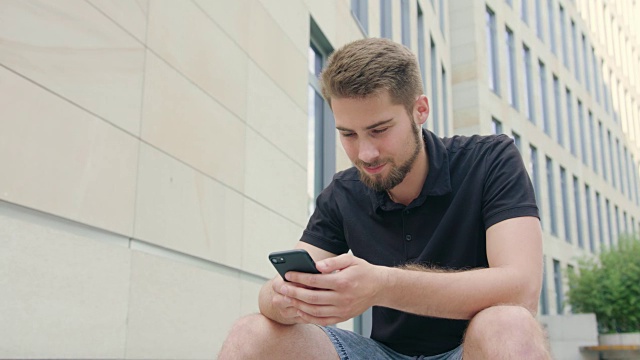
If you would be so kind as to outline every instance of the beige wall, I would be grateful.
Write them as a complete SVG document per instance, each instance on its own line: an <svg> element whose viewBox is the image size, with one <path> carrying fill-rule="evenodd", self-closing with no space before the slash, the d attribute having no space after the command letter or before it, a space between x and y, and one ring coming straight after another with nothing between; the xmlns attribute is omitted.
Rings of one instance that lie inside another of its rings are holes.
<svg viewBox="0 0 640 360"><path fill-rule="evenodd" d="M351 12L349 0L119 1L30 1L8 0L0 2L0 277L0 358L214 358L232 322L243 314L257 311L256 295L263 281L275 274L265 257L269 252L292 247L307 221L307 54L311 16L334 48L364 36ZM426 94L433 99L430 83L435 80L441 96L440 66L444 66L449 77L447 105L439 96L440 118L446 106L449 110L448 133L489 132L489 114L496 110L502 119L523 117L486 94L482 22L485 4L460 0L445 2L445 34L440 31L438 1L418 0L425 17ZM589 179L590 183L640 220L640 212L607 184L579 166L527 121L505 122L506 129L518 129L526 141L557 154L558 161ZM546 252L567 262L578 251L545 233ZM369 36L379 36L380 2L369 0ZM412 50L417 51L417 1L410 1ZM393 39L401 42L400 1L393 1ZM430 38L437 47L438 77L431 79ZM627 138L600 109L593 110L622 140ZM350 166L337 141L337 170ZM540 44L533 51L545 52ZM499 8L498 0L487 2ZM637 91L631 98L638 103Z"/></svg>
<svg viewBox="0 0 640 360"><path fill-rule="evenodd" d="M0 186L0 358L214 358L231 323L242 314L257 311L256 296L262 282L275 274L265 257L268 252L292 247L306 223L307 58L309 11L304 2L244 1L89 1L3 1L0 5L0 158Z"/></svg>

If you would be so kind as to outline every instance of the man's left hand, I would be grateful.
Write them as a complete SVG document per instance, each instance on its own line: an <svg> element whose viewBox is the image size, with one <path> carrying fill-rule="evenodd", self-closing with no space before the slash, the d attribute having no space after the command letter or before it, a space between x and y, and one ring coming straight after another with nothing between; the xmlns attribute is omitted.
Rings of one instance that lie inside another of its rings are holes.
<svg viewBox="0 0 640 360"><path fill-rule="evenodd" d="M376 298L387 281L385 268L373 265L348 253L339 256L326 259L317 263L317 268L323 274L311 274L296 272L287 272L286 277L289 281L304 285L308 288L283 285L281 292L289 298L293 307L298 309L298 314L305 322L321 325L332 325L357 316L376 303Z"/></svg>

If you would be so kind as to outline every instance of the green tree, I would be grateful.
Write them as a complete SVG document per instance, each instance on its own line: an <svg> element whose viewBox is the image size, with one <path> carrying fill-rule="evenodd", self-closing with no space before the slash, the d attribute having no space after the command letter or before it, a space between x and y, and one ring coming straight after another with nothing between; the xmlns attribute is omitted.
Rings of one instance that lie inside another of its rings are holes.
<svg viewBox="0 0 640 360"><path fill-rule="evenodd" d="M579 261L579 272L568 273L569 284L568 301L574 313L595 313L600 333L640 332L640 239L636 237L621 237L617 246L603 251L595 258L584 258Z"/></svg>

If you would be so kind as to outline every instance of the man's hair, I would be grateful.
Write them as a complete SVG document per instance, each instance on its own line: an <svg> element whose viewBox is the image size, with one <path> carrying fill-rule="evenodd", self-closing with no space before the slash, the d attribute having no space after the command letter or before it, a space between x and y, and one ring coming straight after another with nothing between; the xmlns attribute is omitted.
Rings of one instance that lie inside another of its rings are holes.
<svg viewBox="0 0 640 360"><path fill-rule="evenodd" d="M420 71L415 55L407 48L402 45L388 39L374 38L368 38L349 43L336 51L329 57L327 65L321 75L322 93L331 106L331 98L364 98L372 95L376 95L386 90L389 94L393 103L403 105L411 115L416 98L423 93Z"/></svg>

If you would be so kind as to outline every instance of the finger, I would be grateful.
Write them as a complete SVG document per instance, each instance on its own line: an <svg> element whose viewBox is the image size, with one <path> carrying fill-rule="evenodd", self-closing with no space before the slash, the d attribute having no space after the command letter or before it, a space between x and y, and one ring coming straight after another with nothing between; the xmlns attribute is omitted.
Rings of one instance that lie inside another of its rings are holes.
<svg viewBox="0 0 640 360"><path fill-rule="evenodd" d="M350 254L343 254L338 256L325 259L316 263L317 269L324 274L331 273L337 271L342 270L354 264L357 258Z"/></svg>
<svg viewBox="0 0 640 360"><path fill-rule="evenodd" d="M333 277L336 274L311 274L292 271L286 273L286 277L290 284L294 283L300 285L298 288L316 289L325 290L334 290L336 286Z"/></svg>
<svg viewBox="0 0 640 360"><path fill-rule="evenodd" d="M338 317L339 313L339 309L335 306L331 305L314 305L296 301L295 306L297 310L315 318L323 318Z"/></svg>
<svg viewBox="0 0 640 360"><path fill-rule="evenodd" d="M286 283L286 282L280 274L278 274L271 280L272 286L274 290L279 289L282 285L282 284Z"/></svg>
<svg viewBox="0 0 640 360"><path fill-rule="evenodd" d="M278 276L278 278L273 281L272 284L272 288L275 293L285 295L281 292L284 286L299 287L304 288L309 288L309 287L303 284L301 284L293 282L285 282L282 278Z"/></svg>
<svg viewBox="0 0 640 360"><path fill-rule="evenodd" d="M345 320L338 317L315 317L302 311L298 311L297 315L306 323L314 324L324 326L334 325Z"/></svg>
<svg viewBox="0 0 640 360"><path fill-rule="evenodd" d="M285 318L293 318L298 317L297 313L299 309L293 306L293 302L294 300L288 297L280 295L276 295L272 300L273 305L281 315Z"/></svg>
<svg viewBox="0 0 640 360"><path fill-rule="evenodd" d="M302 287L290 286L283 286L281 293L287 297L291 298L294 302L291 306L297 306L296 300L309 304L316 305L326 305L333 304L335 300L335 293L332 291L322 290L316 289L314 290Z"/></svg>

